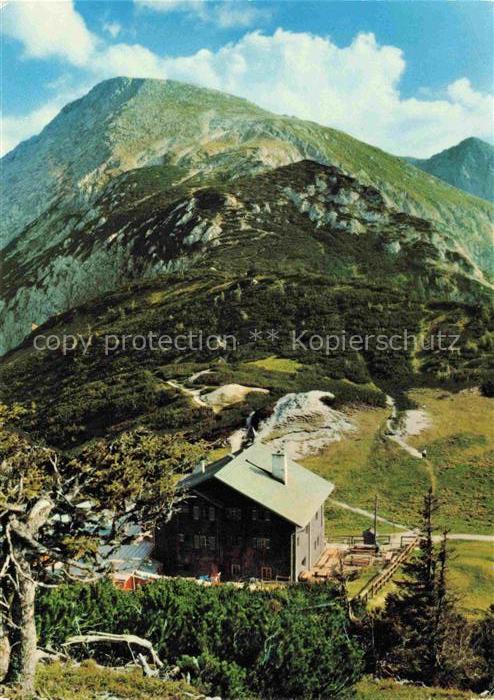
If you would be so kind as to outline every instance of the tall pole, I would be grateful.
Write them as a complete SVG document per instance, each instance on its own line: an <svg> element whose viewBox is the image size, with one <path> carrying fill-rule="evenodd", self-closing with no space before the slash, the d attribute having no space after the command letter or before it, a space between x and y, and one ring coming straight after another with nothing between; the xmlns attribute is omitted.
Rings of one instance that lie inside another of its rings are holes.
<svg viewBox="0 0 494 700"><path fill-rule="evenodd" d="M375 495L374 508L374 535L375 543L377 546L377 494Z"/></svg>

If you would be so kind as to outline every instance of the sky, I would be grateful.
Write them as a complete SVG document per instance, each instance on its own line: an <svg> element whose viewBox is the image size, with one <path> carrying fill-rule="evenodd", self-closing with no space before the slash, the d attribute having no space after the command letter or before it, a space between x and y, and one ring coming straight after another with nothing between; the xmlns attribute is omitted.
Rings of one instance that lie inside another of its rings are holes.
<svg viewBox="0 0 494 700"><path fill-rule="evenodd" d="M494 2L455 2L418 0L378 2L284 0L280 2L232 0L217 2L210 0L1 0L1 154L6 153L21 141L39 132L66 103L79 97L100 81L115 76L171 78L219 89L246 98L272 111L308 119L339 129L397 155L428 157L472 135L493 142Z"/></svg>

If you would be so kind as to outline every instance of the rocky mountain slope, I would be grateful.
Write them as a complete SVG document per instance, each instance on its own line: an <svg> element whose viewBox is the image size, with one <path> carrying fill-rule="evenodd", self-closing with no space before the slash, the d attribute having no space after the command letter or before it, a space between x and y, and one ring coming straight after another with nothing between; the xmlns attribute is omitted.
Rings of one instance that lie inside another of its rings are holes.
<svg viewBox="0 0 494 700"><path fill-rule="evenodd" d="M428 159L417 159L411 158L407 159L411 164L459 189L489 201L494 201L494 146L477 138L472 137L464 140L455 146L434 155Z"/></svg>
<svg viewBox="0 0 494 700"><path fill-rule="evenodd" d="M0 322L4 331L1 352L13 347L29 333L31 327L126 282L206 265L222 265L230 271L246 270L247 261L267 270L290 272L301 270L345 277L356 271L363 276L376 269L376 260L383 249L390 281L414 276L420 259L423 292L467 299L489 286L494 264L490 205L445 185L401 160L331 129L289 117L273 115L241 99L176 82L119 78L97 85L87 96L67 106L39 135L13 149L2 161L2 238L4 243ZM326 170L301 162L308 159L337 168ZM433 220L433 225L416 219L420 216ZM285 240L286 228L294 229Z"/></svg>
<svg viewBox="0 0 494 700"><path fill-rule="evenodd" d="M380 192L331 166L303 161L206 187L159 189L163 166L140 169L124 175L98 203L103 220L88 242L77 232L66 237L66 254L89 258L94 247L107 252L108 261L118 261L123 237L128 255L121 257L144 275L149 261L157 261L154 277L125 284L125 266L116 292L97 295L112 267L91 270L93 298L79 305L68 299L70 309L42 325L0 361L0 398L36 403L37 415L27 428L39 430L51 443L76 446L93 437L141 423L158 430L177 430L218 443L241 429L253 412L264 419L286 395L318 391L335 396L325 413L311 422L322 431L317 439L334 438L336 424L344 425L338 408L349 403L385 406L387 393L398 394L416 382L476 382L494 360L494 313L491 303L492 289L452 236L430 222L388 207ZM194 340L183 348L156 345L157 337L189 337L217 335L236 339L210 349ZM77 347L40 350L34 340L67 335L78 339ZM327 336L342 338L355 335L367 341L360 348L323 346ZM454 353L429 343L439 332L460 337ZM209 396L220 397L234 388L242 390L239 401L210 405ZM379 346L378 337L402 339L399 347ZM427 342L402 344L405 334ZM6 266L6 276L20 274L17 268ZM260 365L266 355L280 358ZM314 334L316 347L304 344ZM302 332L304 341L293 343Z"/></svg>

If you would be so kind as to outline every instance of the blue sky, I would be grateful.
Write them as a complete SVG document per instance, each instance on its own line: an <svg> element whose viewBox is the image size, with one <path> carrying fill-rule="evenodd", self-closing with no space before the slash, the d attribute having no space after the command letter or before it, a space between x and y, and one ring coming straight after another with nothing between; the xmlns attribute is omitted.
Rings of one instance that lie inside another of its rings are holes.
<svg viewBox="0 0 494 700"><path fill-rule="evenodd" d="M493 31L493 4L488 2L415 2L312 2L294 1L273 2L153 0L83 1L17 0L3 3L2 78L3 152L39 130L68 101L79 96L100 80L117 75L182 79L242 95L274 111L293 114L339 128L394 153L427 156L472 134L492 140Z"/></svg>

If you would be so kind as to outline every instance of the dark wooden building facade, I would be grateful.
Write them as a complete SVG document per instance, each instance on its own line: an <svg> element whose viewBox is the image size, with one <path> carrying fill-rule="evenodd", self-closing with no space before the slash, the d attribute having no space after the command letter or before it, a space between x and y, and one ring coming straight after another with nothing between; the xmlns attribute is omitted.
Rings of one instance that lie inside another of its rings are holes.
<svg viewBox="0 0 494 700"><path fill-rule="evenodd" d="M324 549L324 502L333 488L331 484L281 454L273 454L266 447L254 445L240 453L231 455L208 466L202 465L180 484L186 496L177 512L170 521L158 528L155 534L155 557L162 562L165 575L214 576L221 572L221 580L236 580L254 578L269 580L297 580L300 573L311 568Z"/></svg>

